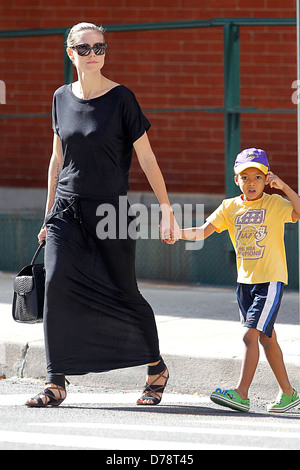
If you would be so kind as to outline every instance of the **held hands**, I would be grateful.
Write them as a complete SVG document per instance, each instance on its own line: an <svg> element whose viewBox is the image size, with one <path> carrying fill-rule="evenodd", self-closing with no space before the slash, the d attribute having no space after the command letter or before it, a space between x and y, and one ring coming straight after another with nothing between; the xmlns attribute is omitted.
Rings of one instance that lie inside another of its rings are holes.
<svg viewBox="0 0 300 470"><path fill-rule="evenodd" d="M174 216L173 212L170 212L165 215L163 214L161 222L159 226L160 228L160 233L162 241L167 243L168 244L175 244L181 237L181 231Z"/></svg>
<svg viewBox="0 0 300 470"><path fill-rule="evenodd" d="M160 233L162 240L168 244L175 244L181 237L181 231L172 212L162 217L159 227L160 227ZM47 228L43 226L38 234L38 241L40 245L46 238L47 234Z"/></svg>

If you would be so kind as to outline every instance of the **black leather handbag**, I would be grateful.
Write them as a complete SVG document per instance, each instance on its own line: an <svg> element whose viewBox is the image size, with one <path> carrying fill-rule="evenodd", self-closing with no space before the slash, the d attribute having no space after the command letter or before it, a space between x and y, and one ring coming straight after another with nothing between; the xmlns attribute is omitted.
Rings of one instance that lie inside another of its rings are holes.
<svg viewBox="0 0 300 470"><path fill-rule="evenodd" d="M44 296L45 288L45 271L44 264L34 264L41 250L45 244L45 242L43 242L36 251L30 265L24 267L16 277L13 284L14 293L13 294L12 315L14 320L19 323L25 323L30 324L41 323L43 320Z"/></svg>

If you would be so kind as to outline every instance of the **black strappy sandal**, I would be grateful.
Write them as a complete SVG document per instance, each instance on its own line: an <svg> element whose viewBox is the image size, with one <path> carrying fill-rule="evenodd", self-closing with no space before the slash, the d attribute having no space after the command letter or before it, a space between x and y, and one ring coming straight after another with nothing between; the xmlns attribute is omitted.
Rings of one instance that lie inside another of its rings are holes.
<svg viewBox="0 0 300 470"><path fill-rule="evenodd" d="M45 408L49 406L52 407L57 407L62 404L65 399L67 395L65 386L53 384L51 386L47 387L40 393L36 396L29 400L35 400L35 403L31 401L27 401L24 405L30 408ZM69 385L69 381L62 376L64 381ZM53 391L59 392L58 398Z"/></svg>
<svg viewBox="0 0 300 470"><path fill-rule="evenodd" d="M151 406L156 405L160 403L162 399L162 395L167 385L169 378L169 373L167 367L162 359L156 366L148 366L148 376L158 375L158 377L149 384L146 384L143 394L137 401L137 405ZM157 381L161 378L165 379L164 385L156 385Z"/></svg>

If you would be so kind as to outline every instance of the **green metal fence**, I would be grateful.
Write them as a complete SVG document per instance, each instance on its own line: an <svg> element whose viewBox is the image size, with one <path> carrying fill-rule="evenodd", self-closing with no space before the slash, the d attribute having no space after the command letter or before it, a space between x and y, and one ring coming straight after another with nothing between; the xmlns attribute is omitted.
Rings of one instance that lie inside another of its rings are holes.
<svg viewBox="0 0 300 470"><path fill-rule="evenodd" d="M227 197L235 196L238 192L232 178L232 172L235 156L240 152L241 132L241 114L258 113L297 113L297 110L285 109L260 109L253 107L240 107L240 28L244 26L260 27L265 26L289 26L296 27L296 18L215 18L206 20L147 23L112 25L106 25L107 32L145 31L179 29L187 29L219 27L223 27L224 47L224 106L216 107L209 107L154 109L145 110L145 112L157 113L162 112L196 112L224 113L224 123L225 146L224 150L225 160L225 191ZM56 28L24 30L0 31L0 38L30 37L37 36L62 35L62 61L64 68L65 83L70 83L72 79L72 64L66 54L65 42L70 28ZM0 114L0 118L14 118L39 117L50 116L44 114L12 115Z"/></svg>
<svg viewBox="0 0 300 470"><path fill-rule="evenodd" d="M235 255L228 234L225 232L221 234L215 234L205 241L203 249L196 251L187 251L185 242L181 241L173 246L164 244L158 239L137 239L136 273L139 279L155 280L212 285L234 286L236 282L236 274ZM22 212L18 213L0 213L0 271L17 272L24 265L29 263L37 247L37 235L43 220L43 214ZM289 276L289 289L298 290L298 249L298 235L297 226L293 224L287 224L285 233Z"/></svg>
<svg viewBox="0 0 300 470"><path fill-rule="evenodd" d="M184 242L181 241L173 246L169 245L165 246L158 240L138 240L137 245L137 259L136 268L138 278L152 280L172 281L182 283L188 283L209 285L236 286L236 266L235 255L227 231L220 234L214 234L205 241L203 249L196 251L186 251ZM294 251L298 243L298 233L297 226L289 224L286 229L285 237L289 277L289 282L287 289L294 290L298 290L298 251Z"/></svg>
<svg viewBox="0 0 300 470"><path fill-rule="evenodd" d="M237 189L233 182L232 171L235 155L241 151L241 115L249 113L297 113L297 109L261 109L240 106L240 28L244 26L287 26L296 27L296 18L216 18L208 20L134 24L110 25L106 26L107 32L144 31L221 27L223 28L224 80L224 105L219 107L170 108L150 109L144 111L154 113L167 113L194 112L219 113L224 114L225 158L225 188L227 197L235 196ZM137 274L140 278L172 280L187 282L199 282L209 284L234 285L236 276L232 249L227 234L213 236L207 241L204 250L185 252L183 242L171 247L164 246L157 240L139 240L137 246ZM0 270L16 271L23 264L27 263L35 247L36 234L41 224L42 214L0 214ZM0 31L0 38L9 38L58 35L62 36L62 64L64 68L65 84L72 81L72 65L65 52L65 42L69 27L44 29L4 31ZM298 236L297 225L287 226L286 237L287 253L290 276L290 288L298 289ZM47 114L34 114L8 115L2 112L0 119L28 118L50 116Z"/></svg>

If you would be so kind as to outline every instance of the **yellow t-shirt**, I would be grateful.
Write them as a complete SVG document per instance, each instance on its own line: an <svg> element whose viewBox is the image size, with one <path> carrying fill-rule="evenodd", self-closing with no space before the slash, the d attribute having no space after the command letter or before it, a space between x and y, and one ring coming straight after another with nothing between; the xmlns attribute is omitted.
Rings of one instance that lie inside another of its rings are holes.
<svg viewBox="0 0 300 470"><path fill-rule="evenodd" d="M237 281L240 283L253 284L269 282L282 282L287 284L288 278L284 238L284 223L295 222L292 218L293 207L291 202L276 194L270 195L264 193L260 199L253 201L244 201L242 196L230 199L225 199L212 215L208 216L207 221L213 225L219 233L227 229L236 252L238 277Z"/></svg>

